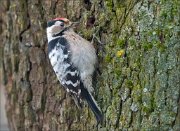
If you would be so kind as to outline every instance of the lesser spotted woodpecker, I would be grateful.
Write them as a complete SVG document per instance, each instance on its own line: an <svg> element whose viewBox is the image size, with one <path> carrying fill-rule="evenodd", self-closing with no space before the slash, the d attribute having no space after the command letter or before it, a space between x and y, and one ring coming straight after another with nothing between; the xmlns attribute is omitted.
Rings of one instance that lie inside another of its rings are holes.
<svg viewBox="0 0 180 131"><path fill-rule="evenodd" d="M100 109L92 94L93 90L94 90L92 84L92 76L95 70L95 66L97 62L97 58L94 46L88 41L83 38L74 32L72 26L74 24L67 19L65 18L57 18L52 20L47 23L47 27L48 49L48 54L50 61L50 62L57 77L61 84L70 95L71 95L75 102L78 107L82 107L82 100L86 100L89 106L93 112L96 118L97 122L100 122L102 119L102 114Z"/></svg>

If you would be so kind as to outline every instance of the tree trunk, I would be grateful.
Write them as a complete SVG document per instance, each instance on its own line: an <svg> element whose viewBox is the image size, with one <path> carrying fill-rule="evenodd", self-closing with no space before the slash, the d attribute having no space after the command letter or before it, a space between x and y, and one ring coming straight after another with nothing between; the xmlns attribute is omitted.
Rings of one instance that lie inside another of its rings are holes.
<svg viewBox="0 0 180 131"><path fill-rule="evenodd" d="M102 131L127 130L180 130L180 81L180 65L179 61L180 55L180 24L180 4L179 0L174 0L170 1L164 0L157 1L147 0L78 0L2 0L0 3L1 16L0 21L0 39L2 42L0 46L0 56L1 82L5 85L6 97L6 110L10 129L14 131L37 131L41 130L46 131L67 131L98 130ZM100 73L95 76L94 83L96 90L96 99L100 105L104 115L104 123L100 126L96 127L96 121L92 113L85 102L84 108L80 110L75 105L70 96L61 87L54 73L47 57L46 21L56 17L65 17L73 21L79 21L80 24L75 31L90 41L94 33L97 39L94 39L98 54Z"/></svg>

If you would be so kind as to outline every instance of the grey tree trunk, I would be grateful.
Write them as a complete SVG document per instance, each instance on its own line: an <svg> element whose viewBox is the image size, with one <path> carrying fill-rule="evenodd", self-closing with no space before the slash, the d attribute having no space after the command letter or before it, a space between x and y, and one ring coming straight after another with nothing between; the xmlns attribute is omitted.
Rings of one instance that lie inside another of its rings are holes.
<svg viewBox="0 0 180 131"><path fill-rule="evenodd" d="M14 131L56 131L101 130L99 131L130 130L180 130L180 65L179 61L180 55L180 4L179 0L174 0L170 1L164 0L101 0L0 0L0 7L1 14L0 21L0 72L1 82L5 85L6 97L6 110L10 129ZM79 110L75 105L71 98L61 87L49 63L47 55L46 21L56 17L66 17L73 21L80 21L80 25L75 30L86 39L91 40L94 33L101 43L95 39L95 44L97 49L99 60L99 68L101 73L96 75L94 82L94 86L96 89L96 98L102 109L104 116L104 123L96 129L96 121L92 113L85 102L83 110Z"/></svg>

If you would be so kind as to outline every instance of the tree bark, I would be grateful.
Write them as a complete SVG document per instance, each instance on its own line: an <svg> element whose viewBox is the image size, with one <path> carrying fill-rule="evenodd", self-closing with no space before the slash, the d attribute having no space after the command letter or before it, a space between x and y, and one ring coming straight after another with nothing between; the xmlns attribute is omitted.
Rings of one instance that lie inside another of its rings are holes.
<svg viewBox="0 0 180 131"><path fill-rule="evenodd" d="M14 131L37 131L41 130L46 131L61 131L99 130L101 131L118 130L180 130L180 90L179 86L180 82L180 65L179 61L180 55L180 38L180 27L179 23L180 19L180 2L177 0L168 1L164 0L157 1L147 0L119 0L45 0L1 0L0 5L1 16L0 19L0 40L2 41L0 47L0 74L1 82L5 85L6 97L6 111L10 129ZM104 115L104 123L100 126L96 127L96 120L85 102L83 110L78 109L71 98L61 87L53 71L48 59L47 54L46 21L56 17L65 17L73 21L79 21L80 23L76 30L80 35L90 41L94 33L97 38L93 40L96 47L99 60L99 66L100 72L94 79L94 84L96 95L96 99L100 105Z"/></svg>

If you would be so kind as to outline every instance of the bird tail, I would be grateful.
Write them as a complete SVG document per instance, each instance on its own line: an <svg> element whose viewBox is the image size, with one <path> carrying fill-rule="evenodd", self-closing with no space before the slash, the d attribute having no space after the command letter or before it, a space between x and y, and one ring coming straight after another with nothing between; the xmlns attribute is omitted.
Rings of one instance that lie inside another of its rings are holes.
<svg viewBox="0 0 180 131"><path fill-rule="evenodd" d="M89 93L87 89L83 87L81 90L82 92L82 96L85 100L86 99L87 102L89 106L93 112L96 118L98 124L102 122L103 118L102 112L101 111L97 103L91 93L90 92Z"/></svg>

